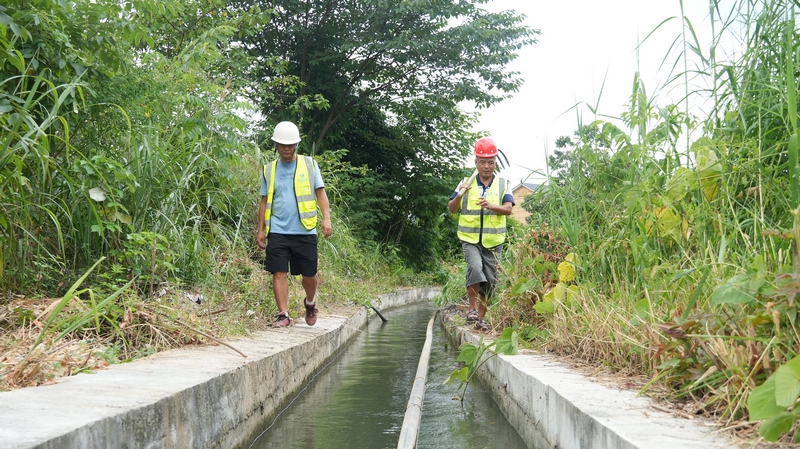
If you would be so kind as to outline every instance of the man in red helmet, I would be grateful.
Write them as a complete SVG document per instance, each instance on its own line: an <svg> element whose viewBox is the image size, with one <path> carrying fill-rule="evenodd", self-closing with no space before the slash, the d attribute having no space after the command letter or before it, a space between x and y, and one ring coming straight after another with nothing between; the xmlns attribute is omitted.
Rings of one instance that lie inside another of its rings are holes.
<svg viewBox="0 0 800 449"><path fill-rule="evenodd" d="M475 328L483 332L491 328L484 318L497 281L497 270L502 254L502 248L506 238L506 216L511 214L514 203L508 181L495 175L497 154L498 150L493 140L487 136L477 141L474 148L476 171L477 175L463 180L450 198L448 209L451 214L459 213L458 226L458 236L462 244L466 263L466 281L469 306L467 321L475 323Z"/></svg>

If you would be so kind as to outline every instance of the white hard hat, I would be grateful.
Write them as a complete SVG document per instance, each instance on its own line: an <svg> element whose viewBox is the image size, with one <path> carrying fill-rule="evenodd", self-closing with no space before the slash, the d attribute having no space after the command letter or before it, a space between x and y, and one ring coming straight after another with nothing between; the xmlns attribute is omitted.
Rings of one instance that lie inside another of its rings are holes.
<svg viewBox="0 0 800 449"><path fill-rule="evenodd" d="M271 139L276 143L285 144L294 144L299 143L301 139L299 133L299 128L293 123L288 121L284 121L277 124L275 128Z"/></svg>

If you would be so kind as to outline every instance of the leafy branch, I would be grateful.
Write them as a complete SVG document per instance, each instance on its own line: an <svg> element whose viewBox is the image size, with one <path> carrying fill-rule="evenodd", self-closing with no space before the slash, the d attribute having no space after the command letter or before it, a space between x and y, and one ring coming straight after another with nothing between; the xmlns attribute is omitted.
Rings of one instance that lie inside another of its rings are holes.
<svg viewBox="0 0 800 449"><path fill-rule="evenodd" d="M490 344L485 344L482 336L477 344L467 343L461 345L459 355L456 362L463 362L464 366L460 369L455 369L444 383L450 385L456 380L460 381L459 389L463 388L460 397L462 403L468 386L476 372L490 359L499 354L513 355L517 353L518 343L518 334L511 328L505 328L500 336L495 338ZM486 351L491 349L492 354L484 358Z"/></svg>

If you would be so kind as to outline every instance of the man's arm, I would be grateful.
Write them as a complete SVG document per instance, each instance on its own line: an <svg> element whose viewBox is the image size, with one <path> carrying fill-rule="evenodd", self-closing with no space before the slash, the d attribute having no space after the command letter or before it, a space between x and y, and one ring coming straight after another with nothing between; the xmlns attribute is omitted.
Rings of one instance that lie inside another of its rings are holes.
<svg viewBox="0 0 800 449"><path fill-rule="evenodd" d="M461 201L463 197L458 195L455 196L455 197L448 202L448 211L452 214L456 213L460 208L461 206Z"/></svg>
<svg viewBox="0 0 800 449"><path fill-rule="evenodd" d="M257 237L257 243L261 249L266 249L265 219L265 213L266 209L267 197L262 195L257 219L258 224Z"/></svg>
<svg viewBox="0 0 800 449"><path fill-rule="evenodd" d="M485 209L492 211L498 215L510 215L512 211L512 203L507 201L500 205L492 204L487 201L483 198L480 198L478 204L480 206Z"/></svg>
<svg viewBox="0 0 800 449"><path fill-rule="evenodd" d="M456 194L457 195L448 202L448 211L452 214L456 213L460 209L462 205L461 199L462 201L463 196ZM471 187L469 183L464 183L459 185L458 191L460 192L464 188L464 195L468 195L467 194Z"/></svg>
<svg viewBox="0 0 800 449"><path fill-rule="evenodd" d="M323 218L321 227L324 238L328 238L332 233L332 227L331 222L329 200L326 193L325 189L321 187L315 190L318 205L319 205Z"/></svg>

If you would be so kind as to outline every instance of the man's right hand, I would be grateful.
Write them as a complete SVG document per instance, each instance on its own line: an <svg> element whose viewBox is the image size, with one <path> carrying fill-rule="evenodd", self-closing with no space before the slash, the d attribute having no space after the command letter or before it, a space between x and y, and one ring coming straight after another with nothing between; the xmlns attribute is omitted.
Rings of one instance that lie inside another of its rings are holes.
<svg viewBox="0 0 800 449"><path fill-rule="evenodd" d="M257 242L258 246L262 249L266 249L266 235L264 231L259 231L257 237Z"/></svg>

